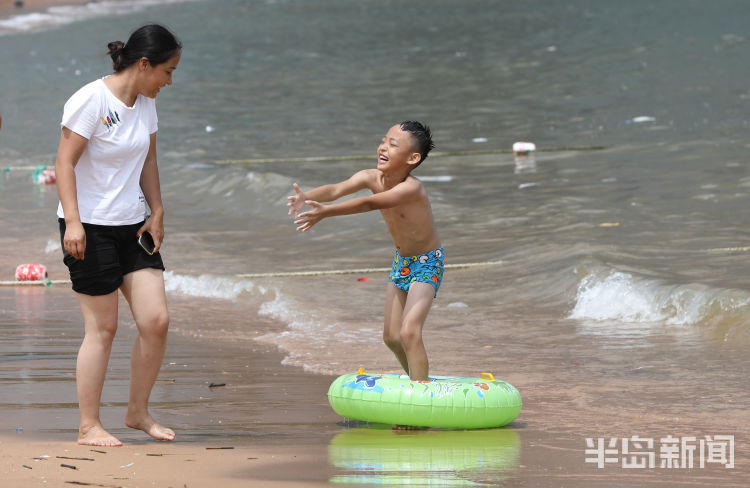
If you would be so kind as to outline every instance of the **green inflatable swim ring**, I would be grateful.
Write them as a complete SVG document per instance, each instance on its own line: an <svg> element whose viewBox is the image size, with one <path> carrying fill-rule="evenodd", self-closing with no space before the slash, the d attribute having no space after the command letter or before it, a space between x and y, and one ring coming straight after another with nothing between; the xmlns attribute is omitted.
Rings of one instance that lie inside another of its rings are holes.
<svg viewBox="0 0 750 488"><path fill-rule="evenodd" d="M481 378L467 377L430 377L430 381L411 381L406 375L365 373L361 368L357 373L345 374L333 381L328 392L328 399L334 411L343 417L367 422L414 426L468 429L488 428L504 426L514 420L520 412L522 404L518 389L503 381L497 380L489 373L482 373Z"/></svg>

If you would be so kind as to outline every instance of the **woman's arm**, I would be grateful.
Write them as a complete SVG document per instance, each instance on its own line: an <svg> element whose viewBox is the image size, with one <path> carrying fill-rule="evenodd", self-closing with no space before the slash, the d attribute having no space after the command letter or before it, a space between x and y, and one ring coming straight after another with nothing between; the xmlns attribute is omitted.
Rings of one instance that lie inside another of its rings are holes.
<svg viewBox="0 0 750 488"><path fill-rule="evenodd" d="M78 208L76 178L74 169L87 145L88 140L84 137L63 126L61 134L55 166L58 192L65 219L66 227L63 243L65 251L76 259L83 260L86 246L85 232L82 225Z"/></svg>
<svg viewBox="0 0 750 488"><path fill-rule="evenodd" d="M148 231L153 237L155 244L155 248L154 252L158 252L163 241L164 233L163 221L164 213L164 209L162 203L156 149L156 132L150 135L150 145L142 171L140 179L140 186L152 213L149 218L137 233L140 236L144 231Z"/></svg>

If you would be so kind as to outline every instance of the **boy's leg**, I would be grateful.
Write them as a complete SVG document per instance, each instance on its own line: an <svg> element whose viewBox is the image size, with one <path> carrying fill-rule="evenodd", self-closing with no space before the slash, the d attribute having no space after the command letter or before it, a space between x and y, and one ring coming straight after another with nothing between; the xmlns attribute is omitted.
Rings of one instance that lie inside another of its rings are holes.
<svg viewBox="0 0 750 488"><path fill-rule="evenodd" d="M422 332L423 326L431 307L435 294L435 288L428 283L414 282L410 286L403 312L400 332L401 342L405 350L409 368L408 372L411 380L424 381L428 379L428 372L429 368L427 355L422 338Z"/></svg>
<svg viewBox="0 0 750 488"><path fill-rule="evenodd" d="M99 417L100 401L113 341L117 328L118 304L118 294L116 290L106 295L94 296L76 293L84 320L85 334L77 357L76 376L80 415L79 444L100 446L121 446L121 442L104 430Z"/></svg>
<svg viewBox="0 0 750 488"><path fill-rule="evenodd" d="M158 440L173 440L175 436L173 431L160 425L153 419L148 411L148 401L161 366L166 348L167 334L169 321L164 284L163 273L161 269L146 268L125 274L121 289L130 306L138 330L138 334L131 355L131 367L130 394L125 422L128 427L142 430Z"/></svg>
<svg viewBox="0 0 750 488"><path fill-rule="evenodd" d="M401 322L407 298L407 293L399 289L391 281L387 285L383 339L385 343L392 351L407 374L409 374L409 367L406 353L401 341Z"/></svg>

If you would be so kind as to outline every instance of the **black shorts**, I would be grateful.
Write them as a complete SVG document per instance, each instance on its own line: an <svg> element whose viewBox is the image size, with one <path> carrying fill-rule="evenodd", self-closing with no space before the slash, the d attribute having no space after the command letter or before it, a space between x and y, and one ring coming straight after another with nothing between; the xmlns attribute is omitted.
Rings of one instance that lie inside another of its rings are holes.
<svg viewBox="0 0 750 488"><path fill-rule="evenodd" d="M147 268L165 269L159 252L149 256L138 244L136 234L144 223L120 226L107 226L83 223L86 239L86 246L83 260L78 260L64 250L64 236L66 227L64 219L58 219L65 264L69 270L73 290L79 293L95 296L108 294L118 289L122 285L124 275L137 270Z"/></svg>

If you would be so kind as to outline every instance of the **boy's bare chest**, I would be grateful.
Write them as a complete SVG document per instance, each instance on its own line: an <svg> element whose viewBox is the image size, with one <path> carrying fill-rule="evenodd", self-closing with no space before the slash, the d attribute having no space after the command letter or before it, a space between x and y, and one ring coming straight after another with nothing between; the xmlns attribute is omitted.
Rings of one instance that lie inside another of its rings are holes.
<svg viewBox="0 0 750 488"><path fill-rule="evenodd" d="M381 213L386 223L391 231L407 230L409 229L413 230L418 227L421 227L420 223L425 219L425 212L423 206L415 202L407 205L402 205L387 209L382 209Z"/></svg>
<svg viewBox="0 0 750 488"><path fill-rule="evenodd" d="M393 208L385 209L381 209L381 213L384 219L388 222L393 222L395 223L408 221L411 213L405 206L399 206Z"/></svg>

